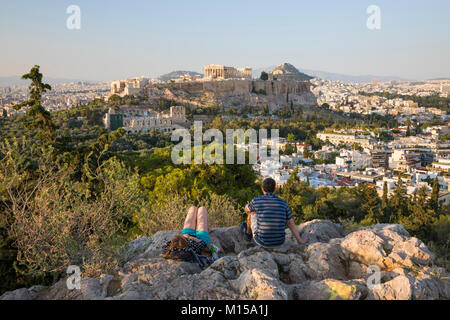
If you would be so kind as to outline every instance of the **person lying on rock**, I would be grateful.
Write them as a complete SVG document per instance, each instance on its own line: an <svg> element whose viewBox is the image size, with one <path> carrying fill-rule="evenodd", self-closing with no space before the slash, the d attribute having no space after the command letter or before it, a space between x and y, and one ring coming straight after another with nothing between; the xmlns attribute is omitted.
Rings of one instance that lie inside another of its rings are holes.
<svg viewBox="0 0 450 320"><path fill-rule="evenodd" d="M296 240L298 244L305 244L308 239L300 237L297 227L292 217L291 211L286 201L276 196L274 193L276 189L276 182L271 178L265 178L262 184L262 190L265 195L256 197L244 208L247 215L247 221L241 224L240 229L247 241L253 240L258 245L268 248L278 247L284 244L285 240L285 228L287 224Z"/></svg>
<svg viewBox="0 0 450 320"><path fill-rule="evenodd" d="M191 246L199 255L206 248L210 251L213 259L216 260L218 259L217 252L217 248L211 243L210 238L208 223L208 213L206 208L202 207L198 208L193 205L188 211L187 215L185 220L184 227L181 234L188 240Z"/></svg>

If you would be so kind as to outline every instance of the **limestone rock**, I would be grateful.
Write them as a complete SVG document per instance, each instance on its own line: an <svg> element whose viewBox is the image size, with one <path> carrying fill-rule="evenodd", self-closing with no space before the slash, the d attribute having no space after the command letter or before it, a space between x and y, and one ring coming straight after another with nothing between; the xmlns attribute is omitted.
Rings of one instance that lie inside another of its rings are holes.
<svg viewBox="0 0 450 320"><path fill-rule="evenodd" d="M342 280L346 279L346 264L345 259L340 247L331 245L327 243L323 243L317 242L307 247L306 251L307 261L307 265L312 269L313 273L311 278L321 280L330 278Z"/></svg>
<svg viewBox="0 0 450 320"><path fill-rule="evenodd" d="M245 298L252 298L256 300L287 300L289 296L289 291L286 285L268 273L259 269L252 269L244 272L238 279L233 282L233 287Z"/></svg>
<svg viewBox="0 0 450 320"><path fill-rule="evenodd" d="M228 228L217 228L212 230L210 234L211 238L211 242L217 246L225 253L232 253L237 254L251 247L252 243L246 242L238 227L230 227Z"/></svg>
<svg viewBox="0 0 450 320"><path fill-rule="evenodd" d="M152 238L140 238L127 244L123 251L124 263L116 268L113 273L82 280L80 289L69 290L64 278L50 287L36 286L3 293L1 300L36 300L40 299L61 300L103 300L191 299L275 299L279 300L292 299L375 299L379 300L394 299L450 299L449 275L446 270L433 265L434 256L421 240L411 237L401 225L379 225L360 229L349 234L340 226L329 221L315 220L302 224L299 228L301 234L310 238L306 245L299 246L287 229L286 242L282 247L266 249L244 240L237 227L212 229L211 240L220 249L222 257L205 270L201 270L198 264L164 259L160 255L164 244L180 231L157 232ZM380 283L375 286L370 271L378 267Z"/></svg>
<svg viewBox="0 0 450 320"><path fill-rule="evenodd" d="M122 258L124 261L128 261L134 257L135 257L145 252L153 241L153 238L140 237L142 238L140 238L135 239L135 240L128 243L126 245L122 254Z"/></svg>
<svg viewBox="0 0 450 320"><path fill-rule="evenodd" d="M379 236L371 230L360 230L350 234L342 241L341 246L344 250L350 260L357 261L366 265L376 265L380 267L385 267L384 260L387 256L384 246L385 241Z"/></svg>
<svg viewBox="0 0 450 320"><path fill-rule="evenodd" d="M44 286L34 286L28 289L26 288L21 288L13 291L7 292L3 295L0 298L0 300L33 300L38 298L40 292L47 288Z"/></svg>
<svg viewBox="0 0 450 320"><path fill-rule="evenodd" d="M343 227L330 221L326 220L316 220L318 219L301 224L299 227L299 231L300 235L308 238L308 243L319 242L323 242L328 243L331 239L344 237L347 233Z"/></svg>
<svg viewBox="0 0 450 320"><path fill-rule="evenodd" d="M424 244L418 239L410 237L407 231L401 225L377 225L369 228L363 228L348 235L341 241L341 246L349 260L356 261L367 266L371 265L375 265L385 270L390 270L399 267L429 266L433 264L434 256Z"/></svg>
<svg viewBox="0 0 450 320"><path fill-rule="evenodd" d="M366 298L368 294L368 289L362 282L353 280L349 281L341 281L333 279L326 279L319 281L313 281L305 285L295 287L295 291L294 295L296 299L303 300L361 300Z"/></svg>

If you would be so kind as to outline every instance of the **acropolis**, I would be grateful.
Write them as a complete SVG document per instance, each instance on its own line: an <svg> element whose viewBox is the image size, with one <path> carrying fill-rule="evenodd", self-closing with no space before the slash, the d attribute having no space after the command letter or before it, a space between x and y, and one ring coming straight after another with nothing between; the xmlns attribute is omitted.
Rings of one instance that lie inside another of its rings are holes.
<svg viewBox="0 0 450 320"><path fill-rule="evenodd" d="M204 77L208 79L252 79L252 69L247 67L245 68L238 68L230 67L219 65L212 64L204 67Z"/></svg>

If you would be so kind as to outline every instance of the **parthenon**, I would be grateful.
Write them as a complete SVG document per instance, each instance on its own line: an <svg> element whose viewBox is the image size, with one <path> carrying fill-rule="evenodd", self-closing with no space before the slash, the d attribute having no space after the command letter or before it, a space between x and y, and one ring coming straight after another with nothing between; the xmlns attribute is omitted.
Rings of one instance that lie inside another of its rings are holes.
<svg viewBox="0 0 450 320"><path fill-rule="evenodd" d="M252 69L247 67L245 68L238 68L230 67L219 65L212 64L204 67L204 78L219 79L252 79Z"/></svg>

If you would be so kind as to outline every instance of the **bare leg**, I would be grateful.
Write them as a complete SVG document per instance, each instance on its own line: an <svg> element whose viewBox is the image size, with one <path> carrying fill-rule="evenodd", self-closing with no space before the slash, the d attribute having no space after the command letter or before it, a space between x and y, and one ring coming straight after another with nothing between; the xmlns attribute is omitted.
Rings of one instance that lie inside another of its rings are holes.
<svg viewBox="0 0 450 320"><path fill-rule="evenodd" d="M197 224L197 217L198 211L197 207L193 206L188 211L188 213L186 217L184 225L184 229L191 229L196 230Z"/></svg>
<svg viewBox="0 0 450 320"><path fill-rule="evenodd" d="M247 234L252 235L251 224L252 226L251 220L252 214L248 214L247 217Z"/></svg>
<svg viewBox="0 0 450 320"><path fill-rule="evenodd" d="M198 209L197 216L197 226L196 230L200 231L204 231L209 232L208 223L208 213L206 208L205 207L201 207Z"/></svg>

